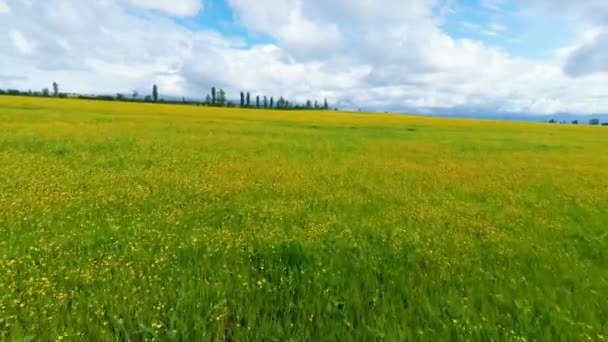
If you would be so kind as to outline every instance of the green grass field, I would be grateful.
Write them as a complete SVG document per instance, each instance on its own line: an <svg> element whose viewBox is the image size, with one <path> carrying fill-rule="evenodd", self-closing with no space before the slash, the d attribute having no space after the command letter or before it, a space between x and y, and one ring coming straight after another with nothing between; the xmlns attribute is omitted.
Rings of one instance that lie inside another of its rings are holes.
<svg viewBox="0 0 608 342"><path fill-rule="evenodd" d="M215 340L360 340L541 340L608 340L608 129L600 127L516 123L331 112L289 112L7 97L0 97L0 340Z"/></svg>

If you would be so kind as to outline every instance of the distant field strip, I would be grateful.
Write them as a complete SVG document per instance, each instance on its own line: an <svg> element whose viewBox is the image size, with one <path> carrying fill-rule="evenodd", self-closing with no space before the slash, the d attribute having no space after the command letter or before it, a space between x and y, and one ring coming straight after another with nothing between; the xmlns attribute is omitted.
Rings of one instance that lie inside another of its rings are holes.
<svg viewBox="0 0 608 342"><path fill-rule="evenodd" d="M608 129L603 127L444 119L409 116L312 111L291 112L0 96L0 340L51 340L282 341L353 340L430 341L463 340L579 341L608 339Z"/></svg>

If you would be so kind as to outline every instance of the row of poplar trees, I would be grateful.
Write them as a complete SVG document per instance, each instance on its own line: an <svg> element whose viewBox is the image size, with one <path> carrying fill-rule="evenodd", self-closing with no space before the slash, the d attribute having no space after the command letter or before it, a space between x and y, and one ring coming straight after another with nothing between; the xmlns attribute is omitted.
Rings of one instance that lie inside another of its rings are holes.
<svg viewBox="0 0 608 342"><path fill-rule="evenodd" d="M314 103L308 99L304 105L295 104L282 97L275 101L274 97L270 97L257 95L253 102L250 92L246 92L240 91L240 106L247 108L285 109L323 109L325 110L330 109L326 98L321 105L316 99ZM216 90L213 86L210 93L205 96L205 105L222 107L227 106L234 106L231 102L227 100L226 94L223 89Z"/></svg>

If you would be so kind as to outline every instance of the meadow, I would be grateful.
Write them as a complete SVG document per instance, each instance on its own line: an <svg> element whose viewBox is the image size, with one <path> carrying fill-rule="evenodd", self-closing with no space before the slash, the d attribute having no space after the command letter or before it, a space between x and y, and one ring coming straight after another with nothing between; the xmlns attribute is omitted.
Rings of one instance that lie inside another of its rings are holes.
<svg viewBox="0 0 608 342"><path fill-rule="evenodd" d="M428 118L416 116L331 112L289 112L0 96L0 341L65 341L157 340L170 341L399 340L592 341L608 339L608 129L602 127Z"/></svg>

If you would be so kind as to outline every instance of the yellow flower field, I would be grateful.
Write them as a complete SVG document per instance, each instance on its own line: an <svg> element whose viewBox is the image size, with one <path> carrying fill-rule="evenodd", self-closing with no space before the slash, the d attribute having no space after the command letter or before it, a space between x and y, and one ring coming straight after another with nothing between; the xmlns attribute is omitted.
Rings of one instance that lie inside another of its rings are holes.
<svg viewBox="0 0 608 342"><path fill-rule="evenodd" d="M0 340L290 340L602 340L608 338L608 129L601 127L430 118L411 116L331 112L291 112L0 96Z"/></svg>

